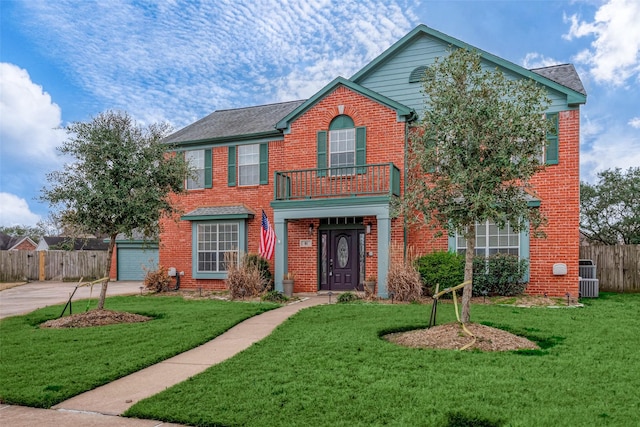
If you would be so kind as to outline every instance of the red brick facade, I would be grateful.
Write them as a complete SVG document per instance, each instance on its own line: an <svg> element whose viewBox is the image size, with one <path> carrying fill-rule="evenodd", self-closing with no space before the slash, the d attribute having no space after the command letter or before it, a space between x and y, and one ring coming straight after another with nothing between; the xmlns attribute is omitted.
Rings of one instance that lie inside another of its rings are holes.
<svg viewBox="0 0 640 427"><path fill-rule="evenodd" d="M403 186L407 124L403 121L399 121L395 110L343 86L339 86L316 102L290 124L290 132L284 134L284 140L275 140L268 143L269 165L269 183L265 185L229 187L227 183L227 146L213 147L213 185L212 189L194 190L174 199L185 213L201 207L243 205L256 215L247 221L248 233L248 251L254 253L258 250L261 209L273 221L273 210L270 205L274 197L273 177L276 171L317 168L316 137L318 131L327 130L332 120L341 113L351 117L356 127L366 127L366 164L392 163L399 168ZM527 293L563 296L568 292L578 296L579 110L570 110L559 113L559 164L549 166L532 180L543 211L547 217L546 239L530 238L530 282ZM288 270L295 273L295 292L314 292L318 290L318 219L298 219L288 223ZM224 281L215 279L193 279L192 274L192 222L176 218L172 220L164 220L160 246L160 265L185 272L180 282L183 288L225 289ZM391 230L391 248L409 246L418 254L448 249L447 236L434 238L434 229L413 227L405 231L402 218L392 219ZM377 225L375 216L364 216L364 224L371 223L371 233L366 235L366 251L372 255L366 257L367 276L377 274ZM565 263L569 272L565 275L553 276L552 269L554 263ZM300 240L311 240L311 247L301 247ZM310 224L314 231L309 233Z"/></svg>
<svg viewBox="0 0 640 427"><path fill-rule="evenodd" d="M543 229L547 238L536 238L530 235L529 244L530 277L526 292L533 295L565 296L568 292L574 297L578 297L579 221L579 110L568 110L559 113L559 163L555 165L548 165L545 170L535 175L531 181L537 196L541 201L540 208L548 220L548 224ZM407 243L415 248L418 254L448 249L448 239L446 235L439 238L433 237L435 232L427 228L409 230ZM553 275L554 263L562 263L567 265L567 275Z"/></svg>

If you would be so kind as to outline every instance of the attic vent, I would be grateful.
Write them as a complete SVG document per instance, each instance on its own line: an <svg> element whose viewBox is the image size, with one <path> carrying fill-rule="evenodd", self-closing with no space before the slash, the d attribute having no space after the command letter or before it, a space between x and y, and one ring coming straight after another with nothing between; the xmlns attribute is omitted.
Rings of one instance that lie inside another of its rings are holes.
<svg viewBox="0 0 640 427"><path fill-rule="evenodd" d="M410 74L409 79L409 83L417 83L421 82L421 81L424 76L425 72L428 67L426 66L417 66Z"/></svg>

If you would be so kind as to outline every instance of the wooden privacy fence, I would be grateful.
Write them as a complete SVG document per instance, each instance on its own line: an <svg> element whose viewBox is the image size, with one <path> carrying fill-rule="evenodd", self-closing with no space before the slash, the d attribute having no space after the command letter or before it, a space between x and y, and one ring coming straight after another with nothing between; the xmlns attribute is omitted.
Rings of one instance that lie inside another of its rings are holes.
<svg viewBox="0 0 640 427"><path fill-rule="evenodd" d="M593 246L580 246L580 259L591 259L596 266L596 275L599 280L600 291L619 292L640 292L640 245L597 245Z"/></svg>
<svg viewBox="0 0 640 427"><path fill-rule="evenodd" d="M0 281L6 282L28 280L77 280L82 277L86 280L96 279L105 276L105 267L107 260L107 251L24 251L16 250L14 251L0 251Z"/></svg>

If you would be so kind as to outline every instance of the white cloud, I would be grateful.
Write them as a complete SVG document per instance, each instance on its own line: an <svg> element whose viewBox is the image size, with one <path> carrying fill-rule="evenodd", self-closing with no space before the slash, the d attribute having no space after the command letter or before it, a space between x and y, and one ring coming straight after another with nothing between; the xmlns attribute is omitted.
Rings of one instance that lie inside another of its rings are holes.
<svg viewBox="0 0 640 427"><path fill-rule="evenodd" d="M635 117L629 120L628 124L632 127L638 129L640 129L640 115L639 117Z"/></svg>
<svg viewBox="0 0 640 427"><path fill-rule="evenodd" d="M61 112L59 106L53 103L49 94L40 86L32 82L27 71L9 63L0 63L0 118L0 137L2 144L0 150L5 168L11 162L17 161L34 165L49 163L55 156L55 148L61 143L65 136L65 132L60 129L61 123Z"/></svg>
<svg viewBox="0 0 640 427"><path fill-rule="evenodd" d="M581 128L581 180L590 182L594 182L598 172L617 167L624 170L640 165L640 135L636 130L631 130L622 124L618 125L611 117L602 116L594 120L584 117Z"/></svg>
<svg viewBox="0 0 640 427"><path fill-rule="evenodd" d="M565 17L565 21L572 23L569 32L563 36L567 40L590 36L594 37L591 47L580 52L575 56L574 60L588 65L596 81L610 83L614 85L622 85L629 79L635 77L640 78L640 13L640 2L636 0L609 0L598 9L592 22L583 21L577 14Z"/></svg>
<svg viewBox="0 0 640 427"><path fill-rule="evenodd" d="M10 193L0 192L0 226L11 226L18 225L35 226L41 219L41 217L31 211L26 200Z"/></svg>
<svg viewBox="0 0 640 427"><path fill-rule="evenodd" d="M339 75L350 76L411 29L418 21L406 0L344 0L337 2L326 0L258 0L248 1L226 0L196 3L172 2L83 2L61 0L54 2L24 2L26 30L52 60L69 71L77 84L112 108L126 110L142 122L168 120L180 127L217 109L239 107L307 97Z"/></svg>
<svg viewBox="0 0 640 427"><path fill-rule="evenodd" d="M524 68L531 69L546 67L556 65L560 63L552 58L546 57L542 54L536 52L532 52L526 54L522 62Z"/></svg>

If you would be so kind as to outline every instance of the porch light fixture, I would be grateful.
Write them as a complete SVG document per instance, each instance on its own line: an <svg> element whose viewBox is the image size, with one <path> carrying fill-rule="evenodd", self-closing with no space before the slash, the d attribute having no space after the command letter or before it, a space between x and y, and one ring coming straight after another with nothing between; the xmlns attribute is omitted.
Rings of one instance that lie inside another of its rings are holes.
<svg viewBox="0 0 640 427"><path fill-rule="evenodd" d="M370 234L371 232L372 223L370 221L368 224L367 222L366 229L366 234Z"/></svg>
<svg viewBox="0 0 640 427"><path fill-rule="evenodd" d="M312 222L309 226L309 230L308 232L309 236L312 236L314 231L314 225Z"/></svg>

